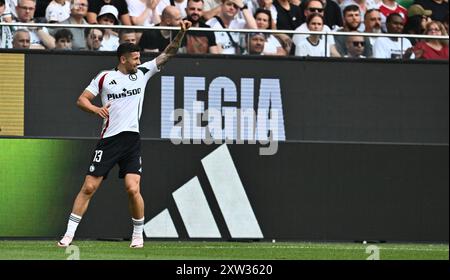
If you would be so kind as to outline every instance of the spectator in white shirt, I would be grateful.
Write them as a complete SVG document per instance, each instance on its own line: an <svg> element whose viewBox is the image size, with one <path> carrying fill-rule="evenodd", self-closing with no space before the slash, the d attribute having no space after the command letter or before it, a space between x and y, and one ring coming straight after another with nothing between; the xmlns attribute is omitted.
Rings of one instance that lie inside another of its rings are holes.
<svg viewBox="0 0 450 280"><path fill-rule="evenodd" d="M321 0L310 0L306 2L305 7L304 14L306 18L313 13L317 13L324 17L324 6ZM330 46L330 52L331 56L336 57L341 57L335 46L334 36L330 35L327 35L327 42ZM309 35L305 34L295 34L292 39L293 42L296 46ZM306 22L294 30L300 32L307 32L311 31L308 27ZM326 24L321 31L330 32L331 30Z"/></svg>
<svg viewBox="0 0 450 280"><path fill-rule="evenodd" d="M296 56L307 56L322 57L326 57L330 56L330 42L325 43L325 40L323 35L312 34L301 40L296 44L295 53ZM318 13L313 13L308 16L306 20L307 27L311 31L323 31L324 27L324 19L322 15Z"/></svg>
<svg viewBox="0 0 450 280"><path fill-rule="evenodd" d="M62 0L54 0L50 2L45 11L45 17L48 22L53 23L58 23L67 20L70 16L70 1Z"/></svg>
<svg viewBox="0 0 450 280"><path fill-rule="evenodd" d="M115 6L109 5L104 5L101 9L97 18L98 23L101 25L116 25L119 23L118 16L118 10ZM111 29L105 29L102 44L99 50L106 51L116 51L119 44L119 39L115 32Z"/></svg>
<svg viewBox="0 0 450 280"><path fill-rule="evenodd" d="M218 16L215 17L206 22L211 28L220 29L244 29L242 28L251 29L257 29L256 21L248 9L248 7L243 4L242 0L222 0L221 11ZM222 54L242 54L240 43L240 34L233 32L215 32L216 42ZM244 19L235 19L235 17L240 10L243 13Z"/></svg>
<svg viewBox="0 0 450 280"><path fill-rule="evenodd" d="M55 40L49 33L47 27L28 27L26 28L30 33L31 44L30 48L39 49L53 49L55 46ZM23 23L34 23L34 15L36 8L36 0L18 0L18 4L16 10L18 16L16 21Z"/></svg>
<svg viewBox="0 0 450 280"><path fill-rule="evenodd" d="M156 24L160 23L161 19L160 20L160 15L156 9L161 0L127 0L128 9L130 18L133 25L148 26L152 26Z"/></svg>
<svg viewBox="0 0 450 280"><path fill-rule="evenodd" d="M410 41L406 38L390 37L379 37L375 42L373 50L373 54L375 58L394 59L411 58L415 58L412 50L412 46ZM388 33L393 34L402 34L404 26L404 20L401 15L396 13L392 13L387 17L386 22L386 26Z"/></svg>
<svg viewBox="0 0 450 280"><path fill-rule="evenodd" d="M264 55L288 55L284 49L276 37L272 34L267 34L267 40L264 47ZM269 10L258 8L256 11L254 16L255 18L258 29L272 29L272 23L273 21L272 16Z"/></svg>

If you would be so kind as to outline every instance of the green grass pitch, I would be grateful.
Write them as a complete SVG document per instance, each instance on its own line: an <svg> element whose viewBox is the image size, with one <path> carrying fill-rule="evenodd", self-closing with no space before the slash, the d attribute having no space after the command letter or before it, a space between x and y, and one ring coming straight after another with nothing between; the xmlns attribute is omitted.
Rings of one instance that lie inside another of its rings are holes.
<svg viewBox="0 0 450 280"><path fill-rule="evenodd" d="M273 243L263 242L225 242L163 241L147 241L142 249L129 249L129 242L95 241L89 241L75 240L73 244L79 252L79 259L84 260L183 260L365 260L375 253L367 246L376 245L379 249L379 259L384 260L449 260L449 244L419 244L390 243L370 244L354 243L280 242ZM56 247L56 241L46 241L0 240L0 259L29 260L65 260L74 255L74 250L68 250Z"/></svg>

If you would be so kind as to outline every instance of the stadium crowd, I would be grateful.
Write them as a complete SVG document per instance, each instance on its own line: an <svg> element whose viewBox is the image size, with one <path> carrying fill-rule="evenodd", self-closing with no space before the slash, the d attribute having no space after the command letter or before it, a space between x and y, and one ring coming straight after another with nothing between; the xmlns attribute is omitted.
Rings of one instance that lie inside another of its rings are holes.
<svg viewBox="0 0 450 280"><path fill-rule="evenodd" d="M194 27L223 29L223 32L189 31L183 41L179 52L190 54L230 54L317 56L368 58L439 59L448 59L448 40L431 40L390 37L373 37L361 36L362 33L379 33L448 36L449 14L448 0L373 0L50 0L0 0L0 22L34 23L89 24L111 25L111 28L64 28L9 26L0 26L0 48L35 49L87 50L96 51L115 51L120 43L127 42L138 43L144 52L160 52L168 45L172 38L172 31L161 29L136 30L130 29L115 29L114 26L121 25L177 27L183 18L192 22ZM337 35L262 33L257 30L294 30L300 32L319 31L352 32L351 36ZM226 29L250 29L255 32L247 33L227 32Z"/></svg>

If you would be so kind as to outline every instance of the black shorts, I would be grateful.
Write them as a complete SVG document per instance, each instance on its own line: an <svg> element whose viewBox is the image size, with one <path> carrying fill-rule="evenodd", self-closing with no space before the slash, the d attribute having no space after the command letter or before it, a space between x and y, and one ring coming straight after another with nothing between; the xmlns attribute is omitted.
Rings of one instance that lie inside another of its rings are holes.
<svg viewBox="0 0 450 280"><path fill-rule="evenodd" d="M87 175L99 177L103 176L105 180L109 172L117 163L119 166L119 178L124 178L127 173L132 173L141 175L142 169L140 134L136 132L121 132L119 134L99 140L92 156L92 160L87 172Z"/></svg>

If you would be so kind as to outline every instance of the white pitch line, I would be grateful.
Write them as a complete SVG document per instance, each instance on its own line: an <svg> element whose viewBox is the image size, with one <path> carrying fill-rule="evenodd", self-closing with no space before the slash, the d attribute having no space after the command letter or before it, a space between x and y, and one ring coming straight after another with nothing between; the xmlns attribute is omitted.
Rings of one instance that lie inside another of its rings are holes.
<svg viewBox="0 0 450 280"><path fill-rule="evenodd" d="M275 249L279 248L282 249L320 249L343 250L360 250L364 249L368 246L374 244L370 244L366 246L356 247L340 247L318 246L230 246L171 246L153 246L147 243L150 246L157 248L166 248L189 249ZM437 251L448 252L449 250L448 248L444 249L438 248L423 248L401 247L388 247L388 248L376 245L381 249L385 251L394 250L419 251Z"/></svg>

